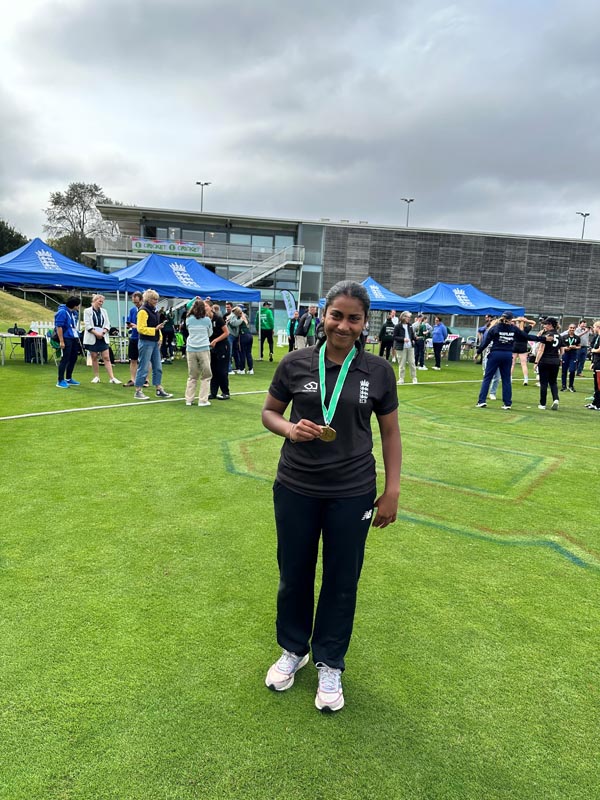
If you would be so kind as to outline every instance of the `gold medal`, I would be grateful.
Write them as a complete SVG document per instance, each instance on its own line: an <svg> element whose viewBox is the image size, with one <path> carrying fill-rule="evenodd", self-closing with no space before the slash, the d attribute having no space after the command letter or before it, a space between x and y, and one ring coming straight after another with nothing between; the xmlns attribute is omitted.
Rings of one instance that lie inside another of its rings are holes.
<svg viewBox="0 0 600 800"><path fill-rule="evenodd" d="M321 436L320 434L319 438L324 442L331 442L335 440L337 435L334 429L328 425L327 425L322 428Z"/></svg>

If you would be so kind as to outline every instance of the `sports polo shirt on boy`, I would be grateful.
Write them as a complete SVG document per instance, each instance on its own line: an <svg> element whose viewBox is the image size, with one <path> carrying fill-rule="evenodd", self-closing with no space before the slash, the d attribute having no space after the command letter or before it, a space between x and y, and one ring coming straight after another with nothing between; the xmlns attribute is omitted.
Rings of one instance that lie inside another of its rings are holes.
<svg viewBox="0 0 600 800"><path fill-rule="evenodd" d="M331 425L338 434L334 442L313 441L293 444L287 439L282 446L276 479L290 489L306 495L318 497L349 497L365 494L376 489L375 459L372 452L371 413L381 416L393 412L398 406L395 372L385 359L366 352L357 344L357 354L350 365ZM292 402L290 421L296 424L302 417L324 426L319 385L319 346L291 352L282 359L274 375L269 392L275 399L285 403ZM341 366L326 359L326 406L328 406Z"/></svg>

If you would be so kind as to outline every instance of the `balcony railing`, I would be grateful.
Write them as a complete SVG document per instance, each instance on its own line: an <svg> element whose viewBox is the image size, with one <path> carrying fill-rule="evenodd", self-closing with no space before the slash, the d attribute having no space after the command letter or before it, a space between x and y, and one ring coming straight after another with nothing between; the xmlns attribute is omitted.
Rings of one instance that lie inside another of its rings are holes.
<svg viewBox="0 0 600 800"><path fill-rule="evenodd" d="M95 252L100 255L114 255L118 253L133 256L137 255L141 258L153 252L169 256L183 258L193 258L200 261L207 261L212 264L223 265L248 266L250 271L257 265L265 265L263 272L271 272L281 267L284 263L303 264L304 247L296 245L277 250L272 248L254 247L250 245L230 244L215 242L194 242L175 240L160 240L140 237L120 236L111 237L95 237ZM236 282L240 282L239 278L246 275L245 271L236 277Z"/></svg>

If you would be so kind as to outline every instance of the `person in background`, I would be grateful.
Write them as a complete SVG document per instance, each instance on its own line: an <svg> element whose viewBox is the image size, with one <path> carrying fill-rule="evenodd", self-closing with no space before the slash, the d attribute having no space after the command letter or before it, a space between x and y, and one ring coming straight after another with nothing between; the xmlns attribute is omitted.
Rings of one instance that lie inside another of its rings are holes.
<svg viewBox="0 0 600 800"><path fill-rule="evenodd" d="M415 347L416 339L411 320L412 314L407 311L403 311L400 316L400 321L394 330L394 348L397 354L399 366L399 377L398 384L404 384L406 363L408 363L413 385L418 382L416 374L415 353Z"/></svg>
<svg viewBox="0 0 600 800"><path fill-rule="evenodd" d="M165 364L173 364L175 330L173 312L162 309L159 314L159 321L165 325L162 331L161 358Z"/></svg>
<svg viewBox="0 0 600 800"><path fill-rule="evenodd" d="M394 327L396 327L399 321L396 310L391 309L389 313ZM393 363L397 362L397 354L392 344L391 357L391 362Z"/></svg>
<svg viewBox="0 0 600 800"><path fill-rule="evenodd" d="M500 317L497 323L491 326L483 339L478 346L474 358L482 354L487 347L491 345L487 359L486 366L477 404L478 408L486 407L489 387L495 373L499 368L502 384L503 410L510 410L512 405L512 385L510 376L512 361L513 344L515 340L528 341L527 335L517 325L513 324L513 315L511 311L505 311Z"/></svg>
<svg viewBox="0 0 600 800"><path fill-rule="evenodd" d="M73 379L72 375L80 350L80 341L78 327L80 300L77 296L72 296L67 299L66 303L59 306L55 315L54 323L61 350L61 357L58 367L58 380L56 384L57 388L68 388L73 385L80 385L79 381Z"/></svg>
<svg viewBox="0 0 600 800"><path fill-rule="evenodd" d="M319 675L315 704L319 711L336 712L343 708L342 674L353 628L359 581L370 524L382 529L396 520L400 487L401 441L397 412L398 403L394 371L384 359L365 351L359 339L371 304L366 288L356 282L342 281L327 293L324 317L325 339L313 349L306 348L285 355L277 368L261 413L264 427L284 439L273 494L277 539L277 557L280 577L277 598L276 639L283 652L266 674L265 685L278 693L293 687L296 672L308 663L310 650ZM382 442L384 481L383 493L377 498L371 419L373 413L377 419ZM322 540L322 577L316 613L314 605L315 577L320 540ZM315 384L321 391L307 391L305 386ZM283 416L291 402L289 420Z"/></svg>
<svg viewBox="0 0 600 800"><path fill-rule="evenodd" d="M237 361L234 357L234 344L237 344L237 331L234 333L233 329L228 325L229 321L232 316L232 312L233 306L232 302L228 301L225 304L225 312L223 316L223 320L228 327L229 332L228 339L228 374L235 374L237 368Z"/></svg>
<svg viewBox="0 0 600 800"><path fill-rule="evenodd" d="M210 406L209 395L209 385L212 375L210 361L210 343L209 339L213 331L213 327L211 321L207 315L205 303L202 299L195 299L186 316L186 323L188 331L188 338L186 346L186 358L188 366L188 377L185 390L185 400L186 406L192 406L195 398L197 385L200 377L200 387L198 401L199 407Z"/></svg>
<svg viewBox="0 0 600 800"><path fill-rule="evenodd" d="M293 317L289 319L286 327L286 331L288 339L288 352L292 352L295 348L295 332L298 325L299 319L299 313L296 309L293 313Z"/></svg>
<svg viewBox="0 0 600 800"><path fill-rule="evenodd" d="M543 320L542 333L535 339L538 343L535 356L540 385L540 398L538 407L541 411L546 409L547 390L550 386L553 401L551 409L556 412L559 408L559 398L557 381L562 352L562 343L558 328L558 320L553 317L548 317Z"/></svg>
<svg viewBox="0 0 600 800"><path fill-rule="evenodd" d="M247 374L254 374L252 351L253 337L249 325L248 319L246 315L238 305L233 308L233 314L240 322L238 327L239 331L240 367L237 371L238 374L244 374L244 368L247 364Z"/></svg>
<svg viewBox="0 0 600 800"><path fill-rule="evenodd" d="M413 328L415 335L415 356L416 368L420 370L428 370L424 363L425 359L425 353L426 341L429 337L432 331L432 326L428 323L426 314L419 314L416 319Z"/></svg>
<svg viewBox="0 0 600 800"><path fill-rule="evenodd" d="M92 298L91 306L84 311L84 335L83 344L90 354L94 376L91 383L100 383L99 370L99 356L101 356L106 370L109 376L109 382L113 384L121 384L121 381L114 376L109 349L109 339L110 323L108 314L103 307L105 297L96 293Z"/></svg>
<svg viewBox="0 0 600 800"><path fill-rule="evenodd" d="M162 384L162 366L160 354L160 343L161 333L164 323L159 323L159 317L156 306L160 297L156 291L150 289L143 292L143 303L138 311L137 320L137 327L139 338L139 354L138 367L135 379L135 390L134 399L145 400L150 399L143 391L143 387L149 372L149 367L152 366L152 381L157 397L164 399L172 397L171 393L166 392Z"/></svg>
<svg viewBox="0 0 600 800"><path fill-rule="evenodd" d="M434 325L432 333L432 344L434 353L435 363L432 369L440 371L441 367L441 355L444 344L448 335L448 329L444 324L440 316L435 316Z"/></svg>
<svg viewBox="0 0 600 800"><path fill-rule="evenodd" d="M594 379L594 394L591 402L586 405L586 409L600 411L600 320L596 320L593 324L593 330L590 336L589 345L589 350L591 357L590 369L592 370Z"/></svg>
<svg viewBox="0 0 600 800"><path fill-rule="evenodd" d="M139 338L137 330L137 317L138 311L142 304L142 292L136 291L131 294L133 306L129 311L126 322L126 327L130 332L130 336L128 344L128 356L130 368L130 380L123 385L129 387L133 387L138 365L138 359L139 355L138 344Z"/></svg>
<svg viewBox="0 0 600 800"><path fill-rule="evenodd" d="M273 354L274 344L273 340L274 324L274 315L271 303L265 300L257 316L260 322L260 360L263 361L264 349L264 344L267 340L269 348L269 361L273 362Z"/></svg>
<svg viewBox="0 0 600 800"><path fill-rule="evenodd" d="M577 376L582 377L587 355L587 351L589 346L590 336L592 332L587 325L586 320L582 319L574 332L580 339L580 348L578 352L577 368L576 372Z"/></svg>
<svg viewBox="0 0 600 800"><path fill-rule="evenodd" d="M561 335L562 353L561 391L566 391L575 392L574 382L578 361L578 355L581 343L579 336L575 334L576 324L570 324L567 330ZM568 374L568 388L567 385L567 372Z"/></svg>
<svg viewBox="0 0 600 800"><path fill-rule="evenodd" d="M385 358L388 362L391 356L391 352L393 345L395 324L392 322L391 311L388 313L379 333L380 348L379 349L379 356Z"/></svg>
<svg viewBox="0 0 600 800"><path fill-rule="evenodd" d="M212 376L210 384L210 390L209 399L230 400L229 379L228 375L229 369L229 345L228 341L229 329L220 313L220 308L218 304L212 304L212 332L210 338L210 361ZM221 395L217 394L220 389Z"/></svg>
<svg viewBox="0 0 600 800"><path fill-rule="evenodd" d="M520 361L523 374L523 385L528 386L528 341L513 341L513 357L511 371L511 378L512 378L517 359ZM528 334L536 324L535 320L530 320L524 317L520 317L515 320L515 324L523 331Z"/></svg>
<svg viewBox="0 0 600 800"><path fill-rule="evenodd" d="M314 346L315 342L315 337L317 314L317 306L311 305L305 313L300 318L296 333L296 349L301 349L310 346Z"/></svg>

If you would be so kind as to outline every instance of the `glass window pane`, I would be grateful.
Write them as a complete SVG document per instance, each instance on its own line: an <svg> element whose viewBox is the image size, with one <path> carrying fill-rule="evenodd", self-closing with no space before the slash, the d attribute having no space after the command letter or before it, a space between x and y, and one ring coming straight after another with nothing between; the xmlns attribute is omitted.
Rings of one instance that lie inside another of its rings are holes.
<svg viewBox="0 0 600 800"><path fill-rule="evenodd" d="M229 240L231 244L246 245L251 245L251 234L230 233L230 238Z"/></svg>
<svg viewBox="0 0 600 800"><path fill-rule="evenodd" d="M275 235L275 249L278 250L291 246L295 244L293 236L283 235Z"/></svg>
<svg viewBox="0 0 600 800"><path fill-rule="evenodd" d="M258 250L273 250L273 236L256 235L252 235L252 245L253 249Z"/></svg>
<svg viewBox="0 0 600 800"><path fill-rule="evenodd" d="M183 229L183 240L193 242L200 242L204 241L204 231L197 230Z"/></svg>

